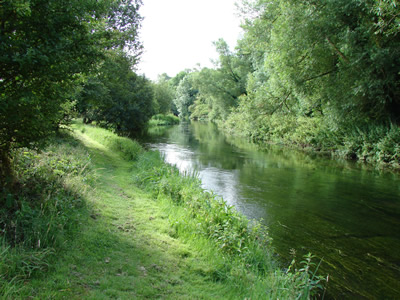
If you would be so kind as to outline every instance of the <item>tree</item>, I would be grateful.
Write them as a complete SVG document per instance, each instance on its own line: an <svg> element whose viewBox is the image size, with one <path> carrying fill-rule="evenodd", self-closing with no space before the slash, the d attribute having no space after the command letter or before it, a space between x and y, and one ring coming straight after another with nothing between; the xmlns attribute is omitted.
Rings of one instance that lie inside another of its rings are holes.
<svg viewBox="0 0 400 300"><path fill-rule="evenodd" d="M190 78L190 75L188 75L182 79L177 87L175 99L173 100L175 104L179 114L180 119L187 119L190 117L190 113L189 108L193 103L195 99L198 92L198 91L193 88Z"/></svg>
<svg viewBox="0 0 400 300"><path fill-rule="evenodd" d="M102 103L111 101L110 96L110 92L107 86L103 82L100 77L100 72L96 75L92 75L87 78L83 80L80 92L77 98L76 108L79 114L83 119L83 123L88 124L95 120L99 120L102 118L98 114Z"/></svg>
<svg viewBox="0 0 400 300"><path fill-rule="evenodd" d="M106 49L122 48L130 50L134 57L140 54L141 46L137 39L137 31L141 20L137 12L141 1L113 0L92 1L88 0L53 1L47 0L9 0L1 2L0 7L0 114L0 174L2 178L11 174L9 158L12 149L22 147L36 147L56 128L63 115L62 107L74 86L77 77L92 70L103 57Z"/></svg>
<svg viewBox="0 0 400 300"><path fill-rule="evenodd" d="M153 88L150 81L144 77L136 75L131 68L133 61L123 51L108 51L107 56L97 74L89 77L82 90L78 105L80 112L85 118L96 121L105 127L113 129L119 134L126 136L132 136L144 129L147 122L154 113L154 109Z"/></svg>
<svg viewBox="0 0 400 300"><path fill-rule="evenodd" d="M398 0L383 0L379 1L375 1L372 9L374 13L378 16L377 20L375 23L377 29L376 33L394 37L400 32L400 28L399 25L400 21L400 17L399 6L400 4Z"/></svg>
<svg viewBox="0 0 400 300"><path fill-rule="evenodd" d="M208 117L211 121L219 119L224 120L229 114L231 109L238 105L239 96L246 94L246 82L248 73L251 71L251 66L246 57L234 52L230 51L228 44L222 38L214 43L220 58L215 63L215 69L204 68L200 71L192 74L192 79L193 85L199 92L199 96L201 100L197 101L191 109L201 115L197 116L203 118L205 114L208 110ZM201 105L197 110L195 105Z"/></svg>
<svg viewBox="0 0 400 300"><path fill-rule="evenodd" d="M157 107L156 108L156 112L159 113L166 114L171 112L172 108L173 100L175 96L174 88L173 87L170 82L171 78L166 74L161 74L163 75L159 76L157 82L153 84L154 95L154 99Z"/></svg>
<svg viewBox="0 0 400 300"><path fill-rule="evenodd" d="M345 120L371 120L383 122L389 118L395 121L400 117L399 76L398 67L399 63L399 39L396 35L392 25L399 16L395 12L395 1L372 2L353 0L334 0L313 1L277 0L273 1L259 0L252 8L258 9L255 20L247 20L244 27L246 31L243 41L239 43L239 51L250 57L255 69L246 91L252 95L242 102L259 113L268 114L289 114L311 116L316 112L324 114L337 122ZM247 102L254 103L249 106Z"/></svg>

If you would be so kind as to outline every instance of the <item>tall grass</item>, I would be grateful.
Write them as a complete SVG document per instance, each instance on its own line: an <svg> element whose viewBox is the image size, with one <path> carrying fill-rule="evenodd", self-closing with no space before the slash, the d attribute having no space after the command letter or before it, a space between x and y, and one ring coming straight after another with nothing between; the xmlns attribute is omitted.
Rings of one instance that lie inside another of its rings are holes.
<svg viewBox="0 0 400 300"><path fill-rule="evenodd" d="M44 271L48 268L51 257L57 250L65 246L65 242L79 229L79 222L86 213L85 191L94 179L94 175L91 169L91 158L85 149L75 140L67 134L60 134L57 138L53 139L48 147L40 152L24 149L20 149L13 154L13 166L16 184L13 188L2 187L0 194L0 226L1 230L0 251L0 284L3 295L13 292L16 282L30 277L35 273Z"/></svg>
<svg viewBox="0 0 400 300"><path fill-rule="evenodd" d="M196 239L196 243L205 243L204 239L222 255L223 263L219 263L222 267L215 276L215 280L224 280L228 282L236 282L238 286L243 286L243 280L252 287L246 292L251 294L254 299L274 298L291 299L297 298L306 299L319 292L321 277L315 275L310 256L301 264L300 268L295 268L295 262L287 271L281 270L274 257L274 252L267 229L259 223L254 221L251 222L232 207L227 205L222 199L213 194L202 189L199 179L194 176L182 176L176 167L165 164L157 152L148 152L141 155L136 164L136 170L134 174L134 182L151 192L158 199L167 199L168 203L172 206L170 220L175 236L190 240Z"/></svg>
<svg viewBox="0 0 400 300"><path fill-rule="evenodd" d="M400 162L400 127L393 124L388 125L390 126L380 125L364 124L362 125L349 127L343 136L343 146L339 148L339 154L355 159L357 159L368 162L377 162L399 168Z"/></svg>
<svg viewBox="0 0 400 300"><path fill-rule="evenodd" d="M124 159L131 160L135 160L139 157L137 156L144 151L142 146L136 141L132 139L125 137L118 136L110 131L109 130L93 126L83 124L79 122L75 122L72 128L79 130L86 135L95 140L104 146L117 153L121 154Z"/></svg>

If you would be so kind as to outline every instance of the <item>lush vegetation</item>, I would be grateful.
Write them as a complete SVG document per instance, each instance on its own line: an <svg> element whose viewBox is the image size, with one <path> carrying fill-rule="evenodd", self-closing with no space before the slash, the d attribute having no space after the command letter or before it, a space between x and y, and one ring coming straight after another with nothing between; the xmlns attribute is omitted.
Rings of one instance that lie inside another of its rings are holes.
<svg viewBox="0 0 400 300"><path fill-rule="evenodd" d="M318 268L311 260L313 256L309 255L300 263L301 269L294 268L297 264L295 259L286 271L281 271L274 257L274 253L268 233L266 228L256 221L251 222L217 196L202 189L200 180L194 175L187 174L183 177L176 167L165 164L158 152L146 152L139 158L134 170L134 181L145 189L160 201L167 203L170 214L169 218L173 236L198 245L200 249L207 243L207 248L218 252L219 259L213 263L218 268L212 275L216 281L228 282L239 288L240 292L234 298L242 297L259 298L267 297L272 299L279 298L307 298L320 292L322 277L315 274Z"/></svg>
<svg viewBox="0 0 400 300"><path fill-rule="evenodd" d="M398 2L394 0L372 1L310 1L276 0L272 1L257 0L253 1L242 1L241 6L243 35L233 52L222 39L215 43L219 58L213 70L208 68L182 72L170 81L171 86L175 86L176 94L174 101L181 118L213 121L229 134L240 135L258 142L275 142L328 152L345 158L387 164L398 168L400 161L400 92L399 54L400 44Z"/></svg>
<svg viewBox="0 0 400 300"><path fill-rule="evenodd" d="M172 114L159 114L152 116L152 118L148 121L149 126L163 126L174 125L179 124L180 120L178 117Z"/></svg>
<svg viewBox="0 0 400 300"><path fill-rule="evenodd" d="M77 235L88 214L85 192L94 178L90 156L85 148L62 130L79 114L87 123L94 121L101 126L109 128L121 135L129 136L140 132L160 106L155 99L151 82L133 71L143 48L138 38L141 18L138 12L141 5L141 0L61 1L37 0L7 0L0 3L0 226L0 257L0 294L6 298L14 298L19 288L13 289L15 283L45 271L50 268L57 252L67 248ZM103 135L101 141L113 151L120 152L129 160L140 153L141 147L120 137ZM28 292L23 298L34 296Z"/></svg>
<svg viewBox="0 0 400 300"><path fill-rule="evenodd" d="M0 92L0 183L9 187L13 185L14 178L10 163L13 150L25 147L33 149L42 147L45 140L73 117L75 112L82 114L86 121L93 120L122 134L129 135L142 129L153 112L153 95L149 80L135 74L132 70L140 55L142 47L137 37L141 19L138 11L142 1L113 0L91 1L55 1L43 0L17 1L11 0L0 3L0 51L1 55Z"/></svg>
<svg viewBox="0 0 400 300"><path fill-rule="evenodd" d="M107 128L111 129L121 135L127 136L131 136L136 134L144 129L148 121L155 111L153 101L153 90L150 81L145 78L134 73L131 68L135 62L122 51L113 51L106 54L96 73L90 75L84 80L79 88L80 92L77 96L77 111L84 119L84 123L90 123L94 121L101 126Z"/></svg>
<svg viewBox="0 0 400 300"><path fill-rule="evenodd" d="M8 0L0 3L0 213L1 237L0 292L7 297L53 297L64 293L67 298L73 296L132 297L133 293L116 286L114 277L103 286L113 285L115 291L106 290L94 277L105 276L100 262L111 263L104 253L108 251L119 254L132 269L139 266L127 256L133 244L127 212L141 220L137 224L146 234L137 235L140 250L135 258L144 262L151 247L166 251L172 265L139 267L140 271L123 270L121 259L113 255L115 273L128 284L133 277L138 278L135 284L153 287L151 280L157 281L159 289L137 291L135 296L152 297L202 297L213 294L258 298L267 295L271 298L310 297L321 280L309 269L312 265L309 256L297 270L294 263L284 272L273 263L268 237L260 226L252 224L214 196L201 190L197 178L180 176L175 168L164 165L157 154L145 152L139 144L128 139L150 125L165 125L177 122L176 114L182 119L211 120L231 135L241 135L255 141L284 143L333 153L348 158L400 166L400 113L399 84L400 46L398 1L324 0L320 1L268 0L243 1L241 5L244 34L234 51L222 40L214 42L220 58L213 69L186 70L171 78L164 74L154 83L134 72L142 50L138 36L141 20L139 13L142 0L60 1L38 0ZM150 233L141 225L153 218L148 212L141 214L131 207L133 200L163 216ZM94 123L115 133L88 126L75 125L75 134L65 132L74 117L82 117L84 123ZM146 235L157 235L177 246L169 252L158 245L159 240L149 243ZM49 270L52 275L48 288L40 274ZM179 279L167 279L182 262ZM124 222L111 231L116 213ZM69 265L62 264L55 254L60 252ZM148 192L139 194L133 182ZM157 294L166 285L170 294ZM164 267L166 276L154 279ZM179 260L172 258L175 251L182 253ZM184 260L192 254L202 260ZM91 284L80 285L86 275ZM146 280L149 268L153 269L153 276ZM99 226L97 210L104 218ZM71 271L77 279L69 282Z"/></svg>
<svg viewBox="0 0 400 300"><path fill-rule="evenodd" d="M95 182L95 175L92 168L91 157L88 152L76 139L65 133L53 139L44 151L38 152L33 150L23 149L14 150L12 164L18 186L18 191L12 192L3 189L1 195L5 202L0 209L1 242L0 249L1 256L0 271L0 294L5 298L15 298L22 282L32 277L48 271L58 251L66 250L81 228L83 220L89 217L88 208L85 198L90 187Z"/></svg>
<svg viewBox="0 0 400 300"><path fill-rule="evenodd" d="M3 233L1 246L0 283L2 295L7 298L82 298L154 298L161 297L171 299L202 298L236 299L241 298L307 298L319 292L321 278L314 274L318 268L308 255L303 261L295 261L286 269L281 269L275 261L270 239L264 227L249 221L215 196L202 190L198 178L191 176L183 176L173 167L165 164L158 153L144 151L140 145L131 139L123 138L97 127L76 123L73 131L64 131L41 152L25 149L17 150L12 163L21 185L19 193L6 195L10 205L0 211ZM9 221L10 213L14 217Z"/></svg>

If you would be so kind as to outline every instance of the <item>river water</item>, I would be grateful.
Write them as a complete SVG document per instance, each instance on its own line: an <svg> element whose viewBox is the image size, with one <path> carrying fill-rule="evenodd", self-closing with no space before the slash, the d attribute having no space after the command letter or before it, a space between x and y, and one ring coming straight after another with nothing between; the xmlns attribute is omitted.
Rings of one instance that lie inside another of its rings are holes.
<svg viewBox="0 0 400 300"><path fill-rule="evenodd" d="M261 150L257 146L242 140L229 138L218 131L214 125L196 122L189 124L183 124L151 132L145 141L150 148L161 151L166 161L177 166L182 171L197 172L205 189L213 191L249 218L258 220L267 225L275 248L283 264L288 264L294 253L299 261L305 253L310 252L323 260L318 274L323 275L330 274L327 286L327 298L342 299L400 299L400 175L366 169L355 163L328 159L277 146L270 146Z"/></svg>

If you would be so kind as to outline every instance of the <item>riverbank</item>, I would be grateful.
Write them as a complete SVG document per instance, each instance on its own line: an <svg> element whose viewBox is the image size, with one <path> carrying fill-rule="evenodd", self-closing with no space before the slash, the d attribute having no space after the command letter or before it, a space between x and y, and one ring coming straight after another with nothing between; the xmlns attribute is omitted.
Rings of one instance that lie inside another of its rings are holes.
<svg viewBox="0 0 400 300"><path fill-rule="evenodd" d="M198 179L181 176L176 169L165 164L157 153L144 151L140 145L130 140L118 137L104 130L81 124L73 124L73 133L65 133L41 153L22 151L16 155L17 174L23 196L9 192L6 208L14 214L18 222L6 222L3 207L2 222L7 239L3 239L1 247L1 293L4 298L61 298L76 299L80 298L99 299L117 298L128 299L136 298L195 299L294 298L298 296L308 298L314 291L319 279L312 274L316 266L306 258L303 263L294 263L285 271L274 261L274 254L267 233L260 225L250 227L247 220L210 194L200 190ZM19 239L10 244L15 232L19 234Z"/></svg>
<svg viewBox="0 0 400 300"><path fill-rule="evenodd" d="M309 252L324 260L319 269L321 274L329 274L328 295L337 299L350 298L393 298L399 295L398 268L396 268L398 242L399 210L399 179L397 174L361 167L353 161L335 160L290 149L284 146L272 145L262 148L241 138L226 137L213 123L190 122L165 129L164 134L148 135L145 140L147 147L160 151L167 162L176 166L183 172L197 172L205 189L213 191L249 218L258 220L267 226L275 249L284 265L289 265L294 251L298 258ZM374 260L371 255L379 259Z"/></svg>
<svg viewBox="0 0 400 300"><path fill-rule="evenodd" d="M179 124L180 120L178 117L172 114L156 114L158 115L154 115L148 122L149 127L152 128L160 126L166 126L175 125Z"/></svg>
<svg viewBox="0 0 400 300"><path fill-rule="evenodd" d="M350 122L335 126L328 122L322 118L313 118L278 115L280 116L260 116L254 119L249 120L247 115L239 113L232 113L226 121L222 122L217 122L218 128L228 135L245 138L262 146L270 144L278 144L308 152L312 152L337 159L343 159L355 161L365 165L381 169L400 171L400 127L394 123L386 124L359 123L355 124Z"/></svg>

